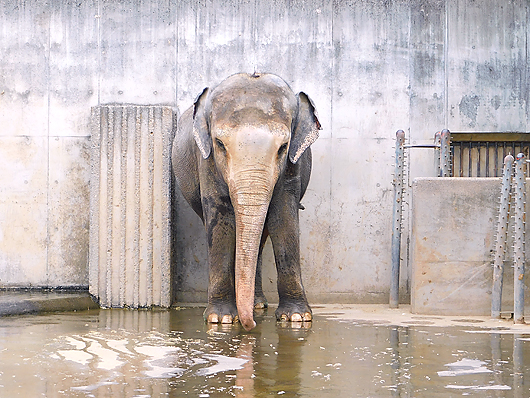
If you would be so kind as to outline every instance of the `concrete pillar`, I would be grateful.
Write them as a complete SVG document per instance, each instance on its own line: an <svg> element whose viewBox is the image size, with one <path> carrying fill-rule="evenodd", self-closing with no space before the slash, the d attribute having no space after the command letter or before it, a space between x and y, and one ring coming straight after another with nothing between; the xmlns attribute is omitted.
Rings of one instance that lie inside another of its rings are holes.
<svg viewBox="0 0 530 398"><path fill-rule="evenodd" d="M155 306L167 307L171 305L170 245L170 229L171 145L173 130L173 112L170 107L160 106L107 105L92 107L92 127L90 215L89 276L90 293L98 298L100 305L104 307L129 307L133 308Z"/></svg>

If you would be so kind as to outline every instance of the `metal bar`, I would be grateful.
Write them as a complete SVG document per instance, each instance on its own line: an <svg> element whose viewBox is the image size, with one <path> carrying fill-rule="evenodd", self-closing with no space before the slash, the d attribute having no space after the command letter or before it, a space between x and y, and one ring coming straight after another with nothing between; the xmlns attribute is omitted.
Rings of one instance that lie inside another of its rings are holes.
<svg viewBox="0 0 530 398"><path fill-rule="evenodd" d="M477 172L475 176L476 177L480 177L480 169L481 171L480 163L481 159L480 152L480 142L475 143L475 145L477 152L477 156L476 160Z"/></svg>
<svg viewBox="0 0 530 398"><path fill-rule="evenodd" d="M472 177L472 144L473 143L469 142L468 160L468 177Z"/></svg>
<svg viewBox="0 0 530 398"><path fill-rule="evenodd" d="M394 191L393 214L391 261L391 274L390 297L389 302L390 308L397 308L399 304L399 282L400 260L401 238L402 213L403 180L404 158L404 148L405 134L403 130L397 130L396 135L395 170L394 177Z"/></svg>
<svg viewBox="0 0 530 398"><path fill-rule="evenodd" d="M439 176L440 174L440 151L441 147L440 142L440 138L441 132L439 131L435 133L434 140L435 149L434 153L435 159L435 167L436 175Z"/></svg>
<svg viewBox="0 0 530 398"><path fill-rule="evenodd" d="M480 155L481 151L480 150L480 142L476 144L477 146L477 177L480 177L480 172L482 168L480 166L481 159L482 157Z"/></svg>
<svg viewBox="0 0 530 398"><path fill-rule="evenodd" d="M490 146L489 142L486 142L486 177L489 177L490 175Z"/></svg>
<svg viewBox="0 0 530 398"><path fill-rule="evenodd" d="M526 164L526 174L527 176L530 175L530 165L527 159ZM530 155L528 146L525 146L524 151L526 157L529 157Z"/></svg>
<svg viewBox="0 0 530 398"><path fill-rule="evenodd" d="M449 162L449 174L450 176L454 176L455 175L454 170L454 162ZM454 159L455 155L455 150L454 146L449 145L450 155L450 159Z"/></svg>
<svg viewBox="0 0 530 398"><path fill-rule="evenodd" d="M524 170L523 166L525 162L524 153L519 153L516 158L515 177L515 227L514 250L514 323L520 324L524 323L524 294L525 250L524 240L525 238L525 224L524 220L525 214L525 185Z"/></svg>
<svg viewBox="0 0 530 398"><path fill-rule="evenodd" d="M441 140L440 163L440 177L448 177L450 172L449 165L450 167L450 161L449 157L450 149L450 134L449 130L445 129L441 132Z"/></svg>
<svg viewBox="0 0 530 398"><path fill-rule="evenodd" d="M499 175L499 143L497 142L494 143L495 149L495 154L493 162L494 162L493 165L494 170L493 175L494 177L498 177Z"/></svg>
<svg viewBox="0 0 530 398"><path fill-rule="evenodd" d="M434 149L440 148L440 145L438 144L407 144L403 147L407 149L410 148L436 148Z"/></svg>
<svg viewBox="0 0 530 398"><path fill-rule="evenodd" d="M504 160L503 176L502 178L500 202L497 229L497 238L494 261L493 274L492 302L491 307L491 318L500 318L503 279L504 265L504 259L506 248L508 225L509 221L508 217L509 211L511 182L513 171L513 165L514 159L512 155L507 155Z"/></svg>
<svg viewBox="0 0 530 398"><path fill-rule="evenodd" d="M458 172L459 172L459 176L462 177L464 176L464 170L462 165L464 161L464 145L461 141L460 146L460 164Z"/></svg>
<svg viewBox="0 0 530 398"><path fill-rule="evenodd" d="M496 142L496 141L500 142L504 141L509 142L530 142L530 135L526 132L511 132L507 131L505 132L477 132L474 133L470 132L451 132L452 139L450 140L460 142L462 141L467 142Z"/></svg>

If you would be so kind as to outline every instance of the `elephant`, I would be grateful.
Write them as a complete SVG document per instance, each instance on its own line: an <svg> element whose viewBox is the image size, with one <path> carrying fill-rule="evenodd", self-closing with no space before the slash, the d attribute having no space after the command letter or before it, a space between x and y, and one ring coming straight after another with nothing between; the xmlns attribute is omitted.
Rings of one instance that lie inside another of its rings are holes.
<svg viewBox="0 0 530 398"><path fill-rule="evenodd" d="M312 164L310 145L317 139L321 128L313 102L304 92L296 94L283 79L274 74L240 73L228 77L213 89L205 88L195 101L179 118L172 149L172 165L176 181L184 197L203 222L207 235L209 277L208 288L208 304L204 314L205 322L234 324L238 320L246 331L255 328L254 309L268 307L261 282L262 253L266 238L271 237L278 278L277 283L279 303L275 313L278 320L297 322L312 321L312 314L301 279L299 231L299 209L303 208L300 203L308 185Z"/></svg>

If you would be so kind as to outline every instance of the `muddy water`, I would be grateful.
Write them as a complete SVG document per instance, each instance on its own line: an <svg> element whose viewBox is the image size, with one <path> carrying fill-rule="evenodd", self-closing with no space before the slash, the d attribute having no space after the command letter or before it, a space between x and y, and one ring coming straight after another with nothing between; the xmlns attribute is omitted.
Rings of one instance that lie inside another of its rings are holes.
<svg viewBox="0 0 530 398"><path fill-rule="evenodd" d="M391 326L333 319L333 314L316 316L315 323L295 326L276 323L272 310L257 317L258 327L249 334L236 326L208 326L202 322L202 308L165 311L100 310L76 313L0 318L0 397L251 397L440 397L465 396L488 397L530 397L530 336L467 327Z"/></svg>

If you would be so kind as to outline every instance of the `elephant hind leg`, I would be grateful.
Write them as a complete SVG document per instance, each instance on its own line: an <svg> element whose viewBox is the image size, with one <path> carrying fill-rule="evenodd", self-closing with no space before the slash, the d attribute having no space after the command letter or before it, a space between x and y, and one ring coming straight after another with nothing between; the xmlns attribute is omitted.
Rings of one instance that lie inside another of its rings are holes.
<svg viewBox="0 0 530 398"><path fill-rule="evenodd" d="M263 292L262 273L262 255L264 246L268 237L268 231L266 227L262 234L259 250L257 262L256 274L255 283L254 306L255 309L264 309L268 307L268 303L266 298Z"/></svg>

